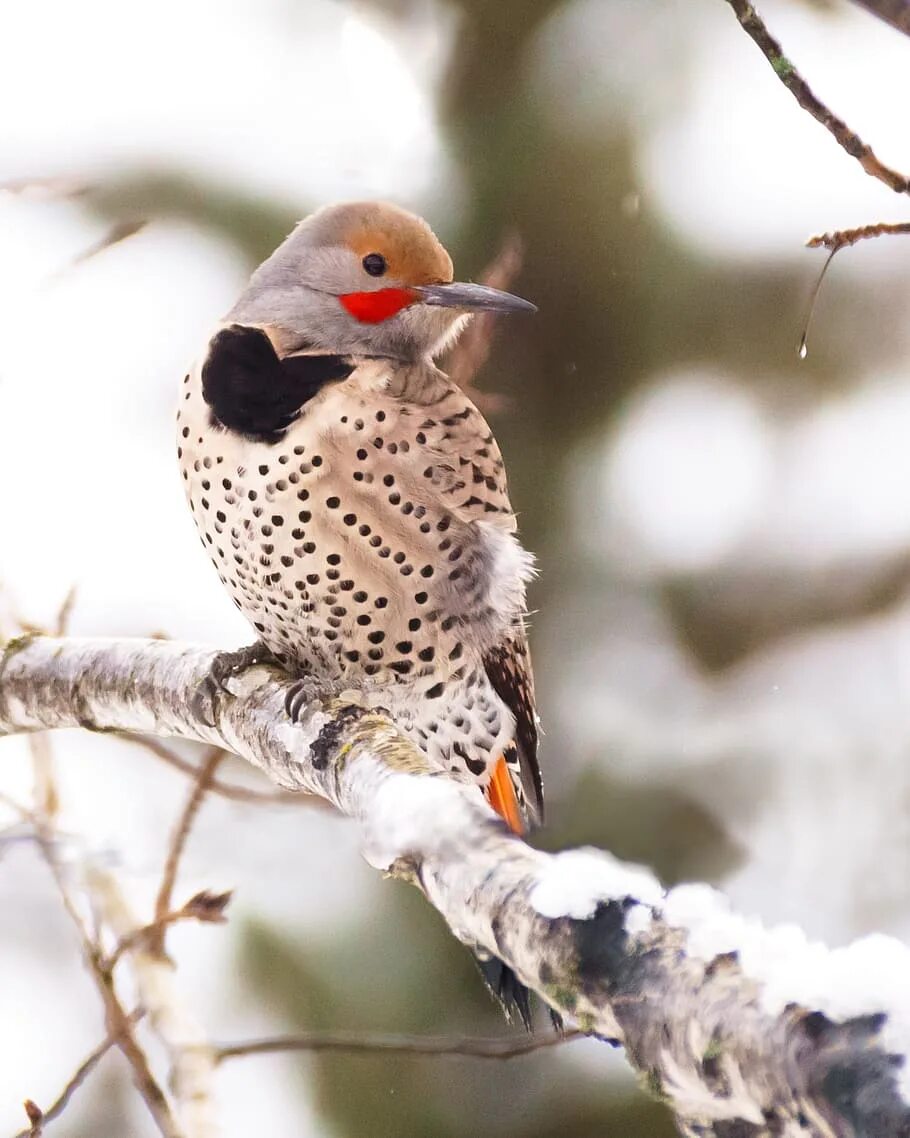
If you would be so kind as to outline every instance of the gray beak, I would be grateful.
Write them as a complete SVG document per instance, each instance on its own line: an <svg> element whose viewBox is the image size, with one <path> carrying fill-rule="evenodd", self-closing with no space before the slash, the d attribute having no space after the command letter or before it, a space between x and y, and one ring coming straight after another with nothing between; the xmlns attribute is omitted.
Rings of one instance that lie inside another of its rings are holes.
<svg viewBox="0 0 910 1138"><path fill-rule="evenodd" d="M537 306L530 302L506 292L483 285L455 282L457 283L414 286L413 290L425 305L474 310L481 310L507 313L522 312L537 312Z"/></svg>

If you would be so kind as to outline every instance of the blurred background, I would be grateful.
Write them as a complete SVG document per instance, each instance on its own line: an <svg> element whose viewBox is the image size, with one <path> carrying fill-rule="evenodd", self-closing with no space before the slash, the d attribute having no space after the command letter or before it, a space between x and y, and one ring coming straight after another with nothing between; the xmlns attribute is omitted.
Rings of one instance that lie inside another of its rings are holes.
<svg viewBox="0 0 910 1138"><path fill-rule="evenodd" d="M198 544L175 469L173 419L178 382L252 269L311 208L341 198L386 197L425 214L452 251L460 277L477 277L511 228L525 239L525 268L513 287L541 307L534 321L503 322L480 386L504 397L493 423L505 453L525 543L538 554L540 574L531 595L550 820L542 845L593 842L655 867L667 882L698 878L721 884L740 910L838 944L875 929L910 937L910 269L901 237L840 254L821 293L804 362L796 354L809 294L825 257L801 248L810 233L908 216L907 204L870 179L793 102L721 0L165 0L154 4L50 0L2 6L0 192L0 578L6 610L48 625L72 584L79 589L70 629L78 634L167 635L231 647L251 638ZM203 887L236 889L228 928L176 927L168 941L188 1003L216 1040L311 1027L494 1035L504 1030L466 955L415 891L368 870L345 823L317 809L243 805L208 799L189 848L178 900ZM225 1136L658 1136L673 1133L663 1109L640 1092L620 1055L585 1041L503 1065L471 1060L321 1055L255 1057L224 1066L217 1083ZM19 1129L25 1095L47 1104L104 1032L101 1007L40 857L8 830L0 854L0 1132ZM910 171L905 99L910 43L844 0L766 0L760 12L817 93L893 166ZM57 738L64 830L121 874L137 906L149 905L186 780L126 742L74 734ZM119 1057L110 1056L52 1133L142 1138L155 1132ZM27 799L33 775L22 740L0 741L0 790ZM142 231L89 257L90 251L143 220Z"/></svg>

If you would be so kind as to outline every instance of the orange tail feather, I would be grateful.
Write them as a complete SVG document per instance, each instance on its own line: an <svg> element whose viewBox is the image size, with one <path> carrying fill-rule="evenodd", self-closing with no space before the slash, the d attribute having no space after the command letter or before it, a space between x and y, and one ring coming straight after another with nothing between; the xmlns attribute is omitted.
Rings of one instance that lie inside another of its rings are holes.
<svg viewBox="0 0 910 1138"><path fill-rule="evenodd" d="M500 815L515 834L522 835L525 828L514 787L504 757L500 757L495 764L486 792L491 807Z"/></svg>

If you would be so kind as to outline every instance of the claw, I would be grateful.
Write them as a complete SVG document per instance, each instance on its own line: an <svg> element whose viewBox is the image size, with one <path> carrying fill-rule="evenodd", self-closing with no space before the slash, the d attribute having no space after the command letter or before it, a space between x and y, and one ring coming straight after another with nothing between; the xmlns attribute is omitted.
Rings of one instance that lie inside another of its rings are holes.
<svg viewBox="0 0 910 1138"><path fill-rule="evenodd" d="M215 701L220 687L211 676L207 675L198 685L191 700L191 709L194 716L200 720L207 726L215 727Z"/></svg>
<svg viewBox="0 0 910 1138"><path fill-rule="evenodd" d="M302 711L318 697L319 689L311 677L304 677L295 681L288 690L285 699L285 711L291 721L296 724L300 721Z"/></svg>
<svg viewBox="0 0 910 1138"><path fill-rule="evenodd" d="M220 695L229 692L226 682L249 668L264 664L280 667L280 663L261 640L236 651L219 653L213 659L206 677L200 682L192 699L191 706L194 714L208 726L215 727L215 704Z"/></svg>

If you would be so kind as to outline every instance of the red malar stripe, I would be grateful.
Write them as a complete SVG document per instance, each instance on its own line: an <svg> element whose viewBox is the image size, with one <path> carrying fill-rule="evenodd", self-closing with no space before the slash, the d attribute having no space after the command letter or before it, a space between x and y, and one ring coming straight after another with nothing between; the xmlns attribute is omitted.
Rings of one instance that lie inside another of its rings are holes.
<svg viewBox="0 0 910 1138"><path fill-rule="evenodd" d="M379 323L389 318L416 301L417 295L413 290L405 288L387 288L375 291L359 292L339 295L339 300L347 311L359 321L367 323Z"/></svg>

